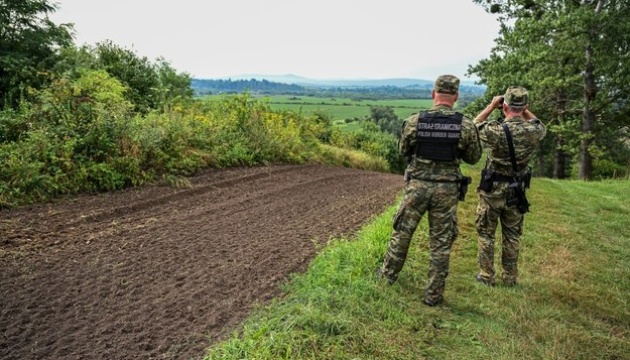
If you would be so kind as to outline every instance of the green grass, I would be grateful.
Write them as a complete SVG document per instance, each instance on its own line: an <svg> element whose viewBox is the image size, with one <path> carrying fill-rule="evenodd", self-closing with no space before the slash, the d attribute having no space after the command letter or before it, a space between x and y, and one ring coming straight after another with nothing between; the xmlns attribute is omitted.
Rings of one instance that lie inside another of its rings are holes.
<svg viewBox="0 0 630 360"><path fill-rule="evenodd" d="M261 96L257 98L266 100L273 110L289 110L300 113L304 115L310 115L316 112L321 111L325 112L334 120L341 120L359 118L370 115L370 106L392 106L396 115L403 119L416 112L422 109L426 109L432 107L432 100L428 99L386 100L366 100L358 101L346 98L338 98L284 95L275 95L273 96ZM208 98L221 98L223 95L213 95Z"/></svg>
<svg viewBox="0 0 630 360"><path fill-rule="evenodd" d="M346 123L346 122L342 120L338 120L334 122L335 127L339 128L341 131L348 132L354 132L358 131L361 127L361 123L356 121L354 121Z"/></svg>
<svg viewBox="0 0 630 360"><path fill-rule="evenodd" d="M421 304L428 266L427 222L423 220L413 240L408 259L397 283L391 286L375 279L373 273L382 260L389 237L395 204L362 229L355 239L333 239L311 263L308 272L294 276L284 287L285 295L268 305L259 307L231 338L209 349L207 359L630 359L630 181L581 182L534 179L528 195L533 211L526 216L521 246L519 285L515 288L487 287L472 280L476 270L476 234L474 224L476 194L470 192L459 208L460 235L453 249L444 306L429 308ZM478 181L478 168L465 167L464 171Z"/></svg>

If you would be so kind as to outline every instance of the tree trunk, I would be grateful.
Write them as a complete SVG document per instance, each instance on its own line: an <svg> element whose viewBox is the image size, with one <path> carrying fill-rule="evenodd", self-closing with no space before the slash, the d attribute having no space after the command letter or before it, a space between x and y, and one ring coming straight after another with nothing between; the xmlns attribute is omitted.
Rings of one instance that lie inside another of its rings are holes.
<svg viewBox="0 0 630 360"><path fill-rule="evenodd" d="M547 173L545 165L545 158L543 149L542 144L540 141L537 146L537 151L536 149L537 157L537 172L532 175L537 176L543 177L547 176Z"/></svg>
<svg viewBox="0 0 630 360"><path fill-rule="evenodd" d="M584 73L584 101L583 116L581 130L583 137L580 144L579 165L578 177L582 180L589 180L592 175L592 157L589 148L593 140L593 134L592 132L595 116L591 108L596 92L596 88L594 72L594 65L592 61L593 51L592 46L589 44L586 49L586 65Z"/></svg>
<svg viewBox="0 0 630 360"><path fill-rule="evenodd" d="M566 162L567 156L565 152L561 148L561 144L562 140L558 138L558 142L556 146L554 158L554 163L553 178L558 179L562 179L566 178Z"/></svg>
<svg viewBox="0 0 630 360"><path fill-rule="evenodd" d="M592 108L595 98L597 90L597 86L595 82L595 66L593 61L594 53L592 44L597 38L597 29L592 27L589 31L589 41L586 46L585 53L585 67L583 76L584 80L584 103L582 125L581 129L583 137L580 144L579 165L578 177L582 180L587 180L591 178L593 169L592 162L592 158L589 148L593 141L593 127L595 120L595 114ZM600 12L606 0L599 0L594 10L596 14ZM588 6L585 1L581 4Z"/></svg>
<svg viewBox="0 0 630 360"><path fill-rule="evenodd" d="M558 179L562 179L566 178L566 166L568 157L566 153L563 149L565 144L564 136L561 132L556 135L555 139L553 173L553 178ZM568 100L565 92L561 88L558 92L555 110L553 115L558 124L566 124L566 111Z"/></svg>

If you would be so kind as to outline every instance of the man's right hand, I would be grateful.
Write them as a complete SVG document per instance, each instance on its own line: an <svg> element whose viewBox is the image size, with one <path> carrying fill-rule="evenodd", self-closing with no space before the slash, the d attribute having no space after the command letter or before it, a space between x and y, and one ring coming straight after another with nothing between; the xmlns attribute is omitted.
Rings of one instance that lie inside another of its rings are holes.
<svg viewBox="0 0 630 360"><path fill-rule="evenodd" d="M479 123L481 123L485 121L495 109L503 107L502 106L503 95L499 95L494 97L493 97L492 101L487 106L484 110L483 110L475 117L474 122Z"/></svg>
<svg viewBox="0 0 630 360"><path fill-rule="evenodd" d="M504 97L505 96L500 95L493 97L493 98L489 106L490 106L493 108L501 108L503 103Z"/></svg>

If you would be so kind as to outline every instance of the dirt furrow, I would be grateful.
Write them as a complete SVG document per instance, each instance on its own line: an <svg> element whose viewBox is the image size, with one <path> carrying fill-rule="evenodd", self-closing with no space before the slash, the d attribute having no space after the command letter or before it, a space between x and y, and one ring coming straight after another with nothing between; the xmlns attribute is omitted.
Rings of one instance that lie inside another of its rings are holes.
<svg viewBox="0 0 630 360"><path fill-rule="evenodd" d="M56 203L0 212L0 359L187 359L203 357L203 350L235 328L247 315L256 302L265 302L279 294L278 286L292 272L303 271L316 252L315 242L353 233L365 222L395 201L403 186L402 176L318 165L281 165L265 167L211 170L190 179L191 187L183 189L156 186L68 199Z"/></svg>

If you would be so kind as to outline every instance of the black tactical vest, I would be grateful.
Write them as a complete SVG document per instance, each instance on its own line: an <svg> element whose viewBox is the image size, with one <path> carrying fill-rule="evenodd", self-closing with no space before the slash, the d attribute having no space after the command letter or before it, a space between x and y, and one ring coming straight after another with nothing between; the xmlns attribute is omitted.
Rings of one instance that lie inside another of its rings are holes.
<svg viewBox="0 0 630 360"><path fill-rule="evenodd" d="M461 133L461 126L463 115L459 113L455 113L450 115L437 112L422 112L418 118L415 155L421 158L438 161L454 161L457 157L457 146L459 142Z"/></svg>

